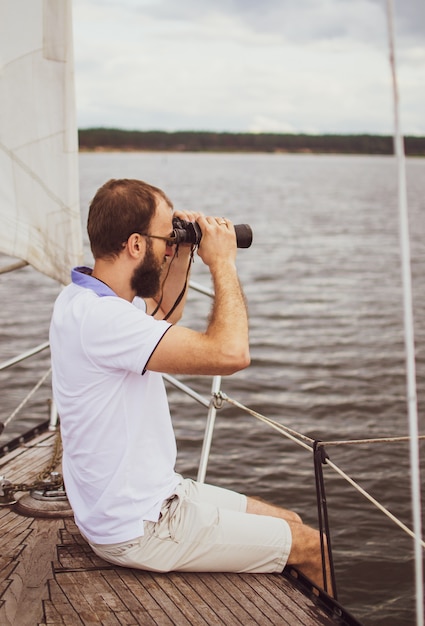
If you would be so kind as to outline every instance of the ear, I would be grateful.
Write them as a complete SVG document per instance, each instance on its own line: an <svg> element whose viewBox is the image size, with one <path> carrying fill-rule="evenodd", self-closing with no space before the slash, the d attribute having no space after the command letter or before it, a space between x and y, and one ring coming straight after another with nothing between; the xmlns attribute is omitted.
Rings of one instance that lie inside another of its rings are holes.
<svg viewBox="0 0 425 626"><path fill-rule="evenodd" d="M127 250L129 255L133 258L137 259L143 257L145 253L146 247L146 241L144 237L137 233L133 233L127 240Z"/></svg>

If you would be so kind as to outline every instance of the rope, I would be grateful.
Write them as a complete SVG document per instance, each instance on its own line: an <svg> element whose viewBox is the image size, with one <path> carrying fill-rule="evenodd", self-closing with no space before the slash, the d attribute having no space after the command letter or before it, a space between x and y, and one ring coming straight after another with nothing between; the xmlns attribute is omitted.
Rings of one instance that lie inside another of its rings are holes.
<svg viewBox="0 0 425 626"><path fill-rule="evenodd" d="M241 409L280 432L288 438L307 450L312 451L314 442L314 440L275 421L241 404L237 401L228 397L227 395L220 391L220 396L227 402ZM309 445L302 442L308 442L312 445Z"/></svg>
<svg viewBox="0 0 425 626"><path fill-rule="evenodd" d="M392 438L361 440L354 440L331 442L316 441L268 418L253 410L230 398L224 392L219 393L223 400L232 405L237 407L268 425L296 443L300 446L312 452L314 446L321 447L334 444L341 445L362 444L367 442L374 443L381 443L385 441L393 442L399 440L408 441L409 437ZM419 537L400 520L368 493L327 457L322 461L335 471L396 524L405 532L419 543L425 548L425 542ZM313 446L307 445L306 441L312 442ZM421 435L421 439L425 438Z"/></svg>
<svg viewBox="0 0 425 626"><path fill-rule="evenodd" d="M11 414L3 423L3 428L5 428L18 413L33 395L41 386L49 376L51 372L51 368L50 368L39 381L32 389L22 401Z"/></svg>
<svg viewBox="0 0 425 626"><path fill-rule="evenodd" d="M360 444L366 444L393 443L410 442L411 438L412 437L404 436L402 437L392 437L376 438L356 440L352 440L320 441L317 445L324 446L332 446ZM421 435L417 438L424 441L425 435Z"/></svg>
<svg viewBox="0 0 425 626"><path fill-rule="evenodd" d="M417 625L423 626L424 622L423 603L424 605L423 569L420 539L422 534L421 523L421 495L419 463L418 420L416 384L415 350L413 308L413 300L411 279L409 226L407 204L407 189L404 147L399 114L399 95L396 66L395 47L395 38L393 16L393 0L387 0L387 10L390 62L393 91L394 115L394 146L397 162L398 184L398 196L403 294L404 316L404 328L407 376L407 389L409 432L411 437L410 446L411 486L414 535L416 603Z"/></svg>
<svg viewBox="0 0 425 626"><path fill-rule="evenodd" d="M417 538L416 537L413 531L409 529L406 525L397 518L387 509L382 505L359 485L344 472L336 465L331 461L327 458L326 462L329 466L348 482L367 499L372 503L382 512L386 515L409 535L413 538ZM419 541L423 548L425 548L425 542L419 538Z"/></svg>
<svg viewBox="0 0 425 626"><path fill-rule="evenodd" d="M349 440L317 441L275 421L247 407L235 400L229 397L221 391L217 395L223 400L246 412L280 432L306 449L311 450L316 442L319 447L332 446L369 444L396 443L409 442L412 438L408 436L372 438ZM425 435L419 435L418 440L425 440ZM301 444L302 441L308 442L311 446Z"/></svg>

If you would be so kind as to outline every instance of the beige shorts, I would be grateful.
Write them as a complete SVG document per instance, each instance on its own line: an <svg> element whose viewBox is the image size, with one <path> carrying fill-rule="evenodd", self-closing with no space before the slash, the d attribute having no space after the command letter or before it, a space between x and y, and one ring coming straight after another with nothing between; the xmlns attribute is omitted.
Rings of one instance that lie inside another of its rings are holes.
<svg viewBox="0 0 425 626"><path fill-rule="evenodd" d="M164 502L158 522L144 522L144 535L129 541L116 544L90 544L95 553L109 562L122 566L160 572L175 571L269 573L282 571L289 555L292 540L290 528L286 521L277 518L246 513L246 496L226 489L196 482L189 479L183 479L173 496Z"/></svg>

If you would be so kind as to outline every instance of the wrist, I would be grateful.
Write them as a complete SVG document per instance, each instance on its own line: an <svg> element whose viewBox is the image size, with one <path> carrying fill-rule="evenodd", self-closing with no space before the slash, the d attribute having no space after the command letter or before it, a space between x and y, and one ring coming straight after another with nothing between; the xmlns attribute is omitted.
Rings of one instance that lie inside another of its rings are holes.
<svg viewBox="0 0 425 626"><path fill-rule="evenodd" d="M210 272L213 277L217 276L218 278L222 273L225 277L233 274L237 275L237 270L235 261L228 259L220 259L215 262L209 266Z"/></svg>

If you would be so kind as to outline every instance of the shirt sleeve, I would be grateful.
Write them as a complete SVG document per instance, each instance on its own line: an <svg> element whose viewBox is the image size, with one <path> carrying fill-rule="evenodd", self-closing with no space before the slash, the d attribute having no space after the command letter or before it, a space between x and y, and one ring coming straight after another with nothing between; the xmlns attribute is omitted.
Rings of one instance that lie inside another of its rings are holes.
<svg viewBox="0 0 425 626"><path fill-rule="evenodd" d="M171 324L163 320L157 320L144 312L144 306L136 305L116 297L104 297L96 300L87 313L81 327L81 339L83 348L94 366L104 369L113 369L126 370L137 373L143 373L150 356Z"/></svg>

